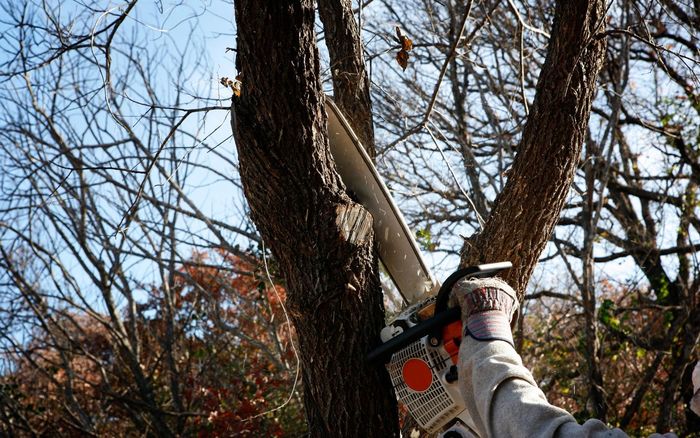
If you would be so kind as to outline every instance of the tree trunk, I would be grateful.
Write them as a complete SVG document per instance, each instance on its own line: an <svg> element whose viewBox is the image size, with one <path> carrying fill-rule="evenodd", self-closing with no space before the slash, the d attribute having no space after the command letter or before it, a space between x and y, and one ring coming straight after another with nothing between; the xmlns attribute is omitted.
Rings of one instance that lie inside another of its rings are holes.
<svg viewBox="0 0 700 438"><path fill-rule="evenodd" d="M592 99L595 95L596 81L604 56L605 41L595 35L605 26L605 1L561 1L557 3L547 56L539 77L536 94L508 180L503 190L498 196L483 231L465 241L461 259L461 265L508 260L513 262L513 268L506 273L505 278L522 296L532 271L558 220L578 164L589 118Z"/></svg>
<svg viewBox="0 0 700 438"><path fill-rule="evenodd" d="M314 32L313 1L236 1L236 19L238 28L237 65L243 81L241 97L235 99L233 127L239 155L241 178L254 222L273 253L287 281L289 310L298 335L302 363L305 405L311 436L397 436L396 405L388 376L381 367L368 367L363 359L383 325L383 309L370 215L347 197L329 152ZM515 262L511 280L521 292L557 219L577 163L604 46L602 41L591 38L603 13L603 1L560 4L557 9L552 41L538 88L538 93L511 176L482 235L468 241L462 262L509 259ZM358 40L353 47L336 43L357 36L330 3L322 2L322 16L331 47L346 47L331 54L334 64L349 60L343 53L354 53L353 59L333 76L337 99L368 146L371 142L371 119L357 118L352 108L370 108L363 69L357 70ZM350 91L359 83L357 92L368 97L340 96L339 90ZM547 207L533 212L532 205ZM357 73L342 77L343 70Z"/></svg>
<svg viewBox="0 0 700 438"><path fill-rule="evenodd" d="M383 304L370 215L364 208L352 202L345 192L330 155L314 31L314 1L241 0L236 2L237 40L237 66L243 81L241 96L233 101L234 131L239 155L241 178L253 219L276 259L287 282L289 311L297 332L302 365L305 406L311 437L397 436L398 427L396 404L388 375L382 367L369 366L364 359L383 326Z"/></svg>
<svg viewBox="0 0 700 438"><path fill-rule="evenodd" d="M334 100L350 123L363 146L371 157L375 156L375 144L368 76L365 67L360 30L354 18L351 0L318 0L319 14L324 27L324 35L330 58L330 67L334 90Z"/></svg>
<svg viewBox="0 0 700 438"><path fill-rule="evenodd" d="M588 392L588 403L591 415L605 423L607 415L607 404L605 396L603 377L600 361L601 348L599 338L596 309L594 254L594 242L596 235L596 223L595 182L601 178L596 173L596 161L600 151L592 138L587 144L584 167L586 190L582 212L583 234L582 265L581 295L584 314L584 341Z"/></svg>

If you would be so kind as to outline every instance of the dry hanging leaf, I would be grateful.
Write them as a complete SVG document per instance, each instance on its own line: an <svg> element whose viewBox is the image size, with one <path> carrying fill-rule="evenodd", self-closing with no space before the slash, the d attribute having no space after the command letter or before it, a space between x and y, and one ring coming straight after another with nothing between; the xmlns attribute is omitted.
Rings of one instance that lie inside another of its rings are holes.
<svg viewBox="0 0 700 438"><path fill-rule="evenodd" d="M221 85L231 89L233 93L236 97L240 97L242 83L240 73L233 81L227 77L222 77L220 80Z"/></svg>
<svg viewBox="0 0 700 438"><path fill-rule="evenodd" d="M396 30L397 42L400 44L403 51L408 51L412 50L412 40L402 33L401 29L397 26L396 25L395 32Z"/></svg>
<svg viewBox="0 0 700 438"><path fill-rule="evenodd" d="M412 50L412 40L402 33L401 29L397 25L395 28L397 40L401 47L400 51L396 55L396 60L405 72L406 67L407 68L409 56L408 51Z"/></svg>
<svg viewBox="0 0 700 438"><path fill-rule="evenodd" d="M396 34L398 43L401 43L401 40L404 35L403 34L399 26L396 26L395 29Z"/></svg>
<svg viewBox="0 0 700 438"><path fill-rule="evenodd" d="M232 89L234 94L236 97L240 97L242 85L241 75L239 74L235 77L234 83Z"/></svg>
<svg viewBox="0 0 700 438"><path fill-rule="evenodd" d="M402 68L405 72L406 67L407 69L409 56L408 51L402 50L396 53L396 59L398 63Z"/></svg>
<svg viewBox="0 0 700 438"><path fill-rule="evenodd" d="M412 49L412 40L405 36L403 36L401 40L402 50L407 51L413 50Z"/></svg>

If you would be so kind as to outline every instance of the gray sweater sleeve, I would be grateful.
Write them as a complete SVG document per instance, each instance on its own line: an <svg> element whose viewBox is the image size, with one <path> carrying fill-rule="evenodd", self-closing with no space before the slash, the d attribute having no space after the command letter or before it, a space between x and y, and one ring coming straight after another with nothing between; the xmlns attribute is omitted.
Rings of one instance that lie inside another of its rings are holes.
<svg viewBox="0 0 700 438"><path fill-rule="evenodd" d="M619 429L610 429L603 423L597 420L590 420L581 425L566 411L548 403L543 393L537 385L528 369L523 365L520 357L509 343L502 341L481 342L465 336L460 347L460 356L459 381L462 394L479 436L484 437L599 438L627 438L626 434Z"/></svg>

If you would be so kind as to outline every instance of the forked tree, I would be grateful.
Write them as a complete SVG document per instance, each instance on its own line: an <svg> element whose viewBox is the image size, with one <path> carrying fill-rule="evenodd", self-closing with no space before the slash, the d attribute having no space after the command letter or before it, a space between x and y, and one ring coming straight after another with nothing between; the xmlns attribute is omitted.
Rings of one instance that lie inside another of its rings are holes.
<svg viewBox="0 0 700 438"><path fill-rule="evenodd" d="M287 282L290 313L297 332L302 362L305 407L311 436L398 436L396 402L386 370L365 363L366 353L374 346L385 317L370 213L351 199L336 171L329 149L314 23L316 12L314 1L241 0L235 2L237 30L237 65L243 84L240 96L233 99L233 129L239 154L241 178L254 222L274 255ZM481 233L465 240L461 264L509 260L515 265L505 277L522 295L535 264L558 219L579 161L605 47L605 1L557 1L546 59L539 76L536 93L507 183L498 195ZM374 150L369 83L351 0L319 1L318 6L331 63L335 98L371 154ZM462 31L468 23L471 1L463 7ZM454 56L461 39L457 37L448 58ZM433 103L426 102L426 121Z"/></svg>

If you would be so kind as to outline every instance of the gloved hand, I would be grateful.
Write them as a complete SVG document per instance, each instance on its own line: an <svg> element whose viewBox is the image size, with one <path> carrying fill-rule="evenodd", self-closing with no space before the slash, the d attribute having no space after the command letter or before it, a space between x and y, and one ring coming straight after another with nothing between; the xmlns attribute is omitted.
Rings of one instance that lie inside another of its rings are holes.
<svg viewBox="0 0 700 438"><path fill-rule="evenodd" d="M469 335L479 341L492 340L504 340L513 345L511 326L517 319L513 317L519 308L519 304L516 293L509 285L499 278L493 278L475 279L463 279L455 285L450 295L450 306L458 305L461 309L464 336Z"/></svg>

